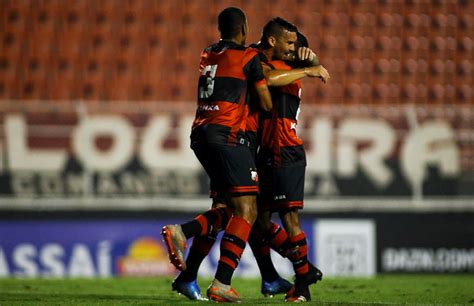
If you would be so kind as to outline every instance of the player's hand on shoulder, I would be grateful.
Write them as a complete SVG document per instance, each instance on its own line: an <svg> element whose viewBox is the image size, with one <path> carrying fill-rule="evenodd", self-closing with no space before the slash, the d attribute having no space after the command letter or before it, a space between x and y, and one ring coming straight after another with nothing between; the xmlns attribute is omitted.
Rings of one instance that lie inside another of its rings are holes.
<svg viewBox="0 0 474 306"><path fill-rule="evenodd" d="M309 48L305 47L301 47L297 49L298 56L298 60L305 61L307 61L311 63L314 63L317 59L318 58L314 51L313 51Z"/></svg>

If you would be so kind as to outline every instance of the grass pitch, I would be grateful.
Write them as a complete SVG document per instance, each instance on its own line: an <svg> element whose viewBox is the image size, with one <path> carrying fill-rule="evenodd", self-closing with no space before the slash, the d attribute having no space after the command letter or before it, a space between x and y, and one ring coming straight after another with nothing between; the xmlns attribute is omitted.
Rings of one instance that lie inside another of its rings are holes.
<svg viewBox="0 0 474 306"><path fill-rule="evenodd" d="M0 305L129 305L133 304L152 305L160 305L173 304L177 305L194 304L206 304L210 302L198 302L190 301L170 290L171 278L118 278L114 279L0 279ZM448 305L459 304L470 305L474 304L474 275L388 275L372 278L328 278L310 288L314 304L328 305L337 304L341 305L374 304L378 305L409 304L443 304ZM284 304L282 295L271 298L263 298L260 293L260 280L256 279L251 280L234 278L233 285L244 300L244 304L252 305L259 304ZM199 279L200 288L204 293L210 279Z"/></svg>

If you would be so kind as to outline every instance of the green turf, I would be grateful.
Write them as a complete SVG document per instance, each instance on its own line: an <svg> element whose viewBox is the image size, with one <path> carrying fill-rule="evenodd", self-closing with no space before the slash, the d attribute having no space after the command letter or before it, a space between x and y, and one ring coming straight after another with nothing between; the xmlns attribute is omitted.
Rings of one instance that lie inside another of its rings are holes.
<svg viewBox="0 0 474 306"><path fill-rule="evenodd" d="M146 305L181 304L196 304L170 291L171 278L124 278L116 279L0 279L0 305L122 305L141 304ZM341 278L326 279L311 288L313 303L326 305L337 304L341 305L374 304L443 304L447 305L460 304L474 304L474 275L387 275L369 279ZM260 304L283 304L283 296L278 296L272 299L265 299L259 294L260 281L235 278L233 282L234 286L244 300L245 304L251 305ZM199 279L202 290L208 285L209 280Z"/></svg>

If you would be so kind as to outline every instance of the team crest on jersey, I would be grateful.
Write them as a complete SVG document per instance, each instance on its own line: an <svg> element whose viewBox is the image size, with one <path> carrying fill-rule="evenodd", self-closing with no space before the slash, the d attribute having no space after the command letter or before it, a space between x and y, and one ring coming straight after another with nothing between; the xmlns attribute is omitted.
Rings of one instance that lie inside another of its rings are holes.
<svg viewBox="0 0 474 306"><path fill-rule="evenodd" d="M251 179L256 182L258 182L258 175L257 171L251 170Z"/></svg>

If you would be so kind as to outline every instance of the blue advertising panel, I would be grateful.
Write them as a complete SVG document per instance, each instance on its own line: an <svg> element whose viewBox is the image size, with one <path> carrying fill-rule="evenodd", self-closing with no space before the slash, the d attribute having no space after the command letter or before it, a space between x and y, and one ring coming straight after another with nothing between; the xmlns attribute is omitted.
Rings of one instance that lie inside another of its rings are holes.
<svg viewBox="0 0 474 306"><path fill-rule="evenodd" d="M174 268L169 263L167 258L166 249L161 241L160 230L165 223L157 221L127 221L96 220L92 221L0 221L0 276L57 277L84 277L120 275L169 275L174 273ZM167 223L176 221L167 219Z"/></svg>
<svg viewBox="0 0 474 306"><path fill-rule="evenodd" d="M163 225L178 223L186 220L168 220L51 220L34 221L30 220L0 221L0 277L93 277L126 276L144 276L175 275L176 271L167 258L166 248L161 239L160 231ZM235 275L246 277L257 277L259 272L251 251L247 246ZM213 276L219 259L219 239L209 255L203 263L200 270L200 276ZM283 276L291 276L293 272L290 262L273 252L274 264ZM308 236L308 242L312 244L312 223L306 221L301 223ZM309 248L311 259L313 250Z"/></svg>

